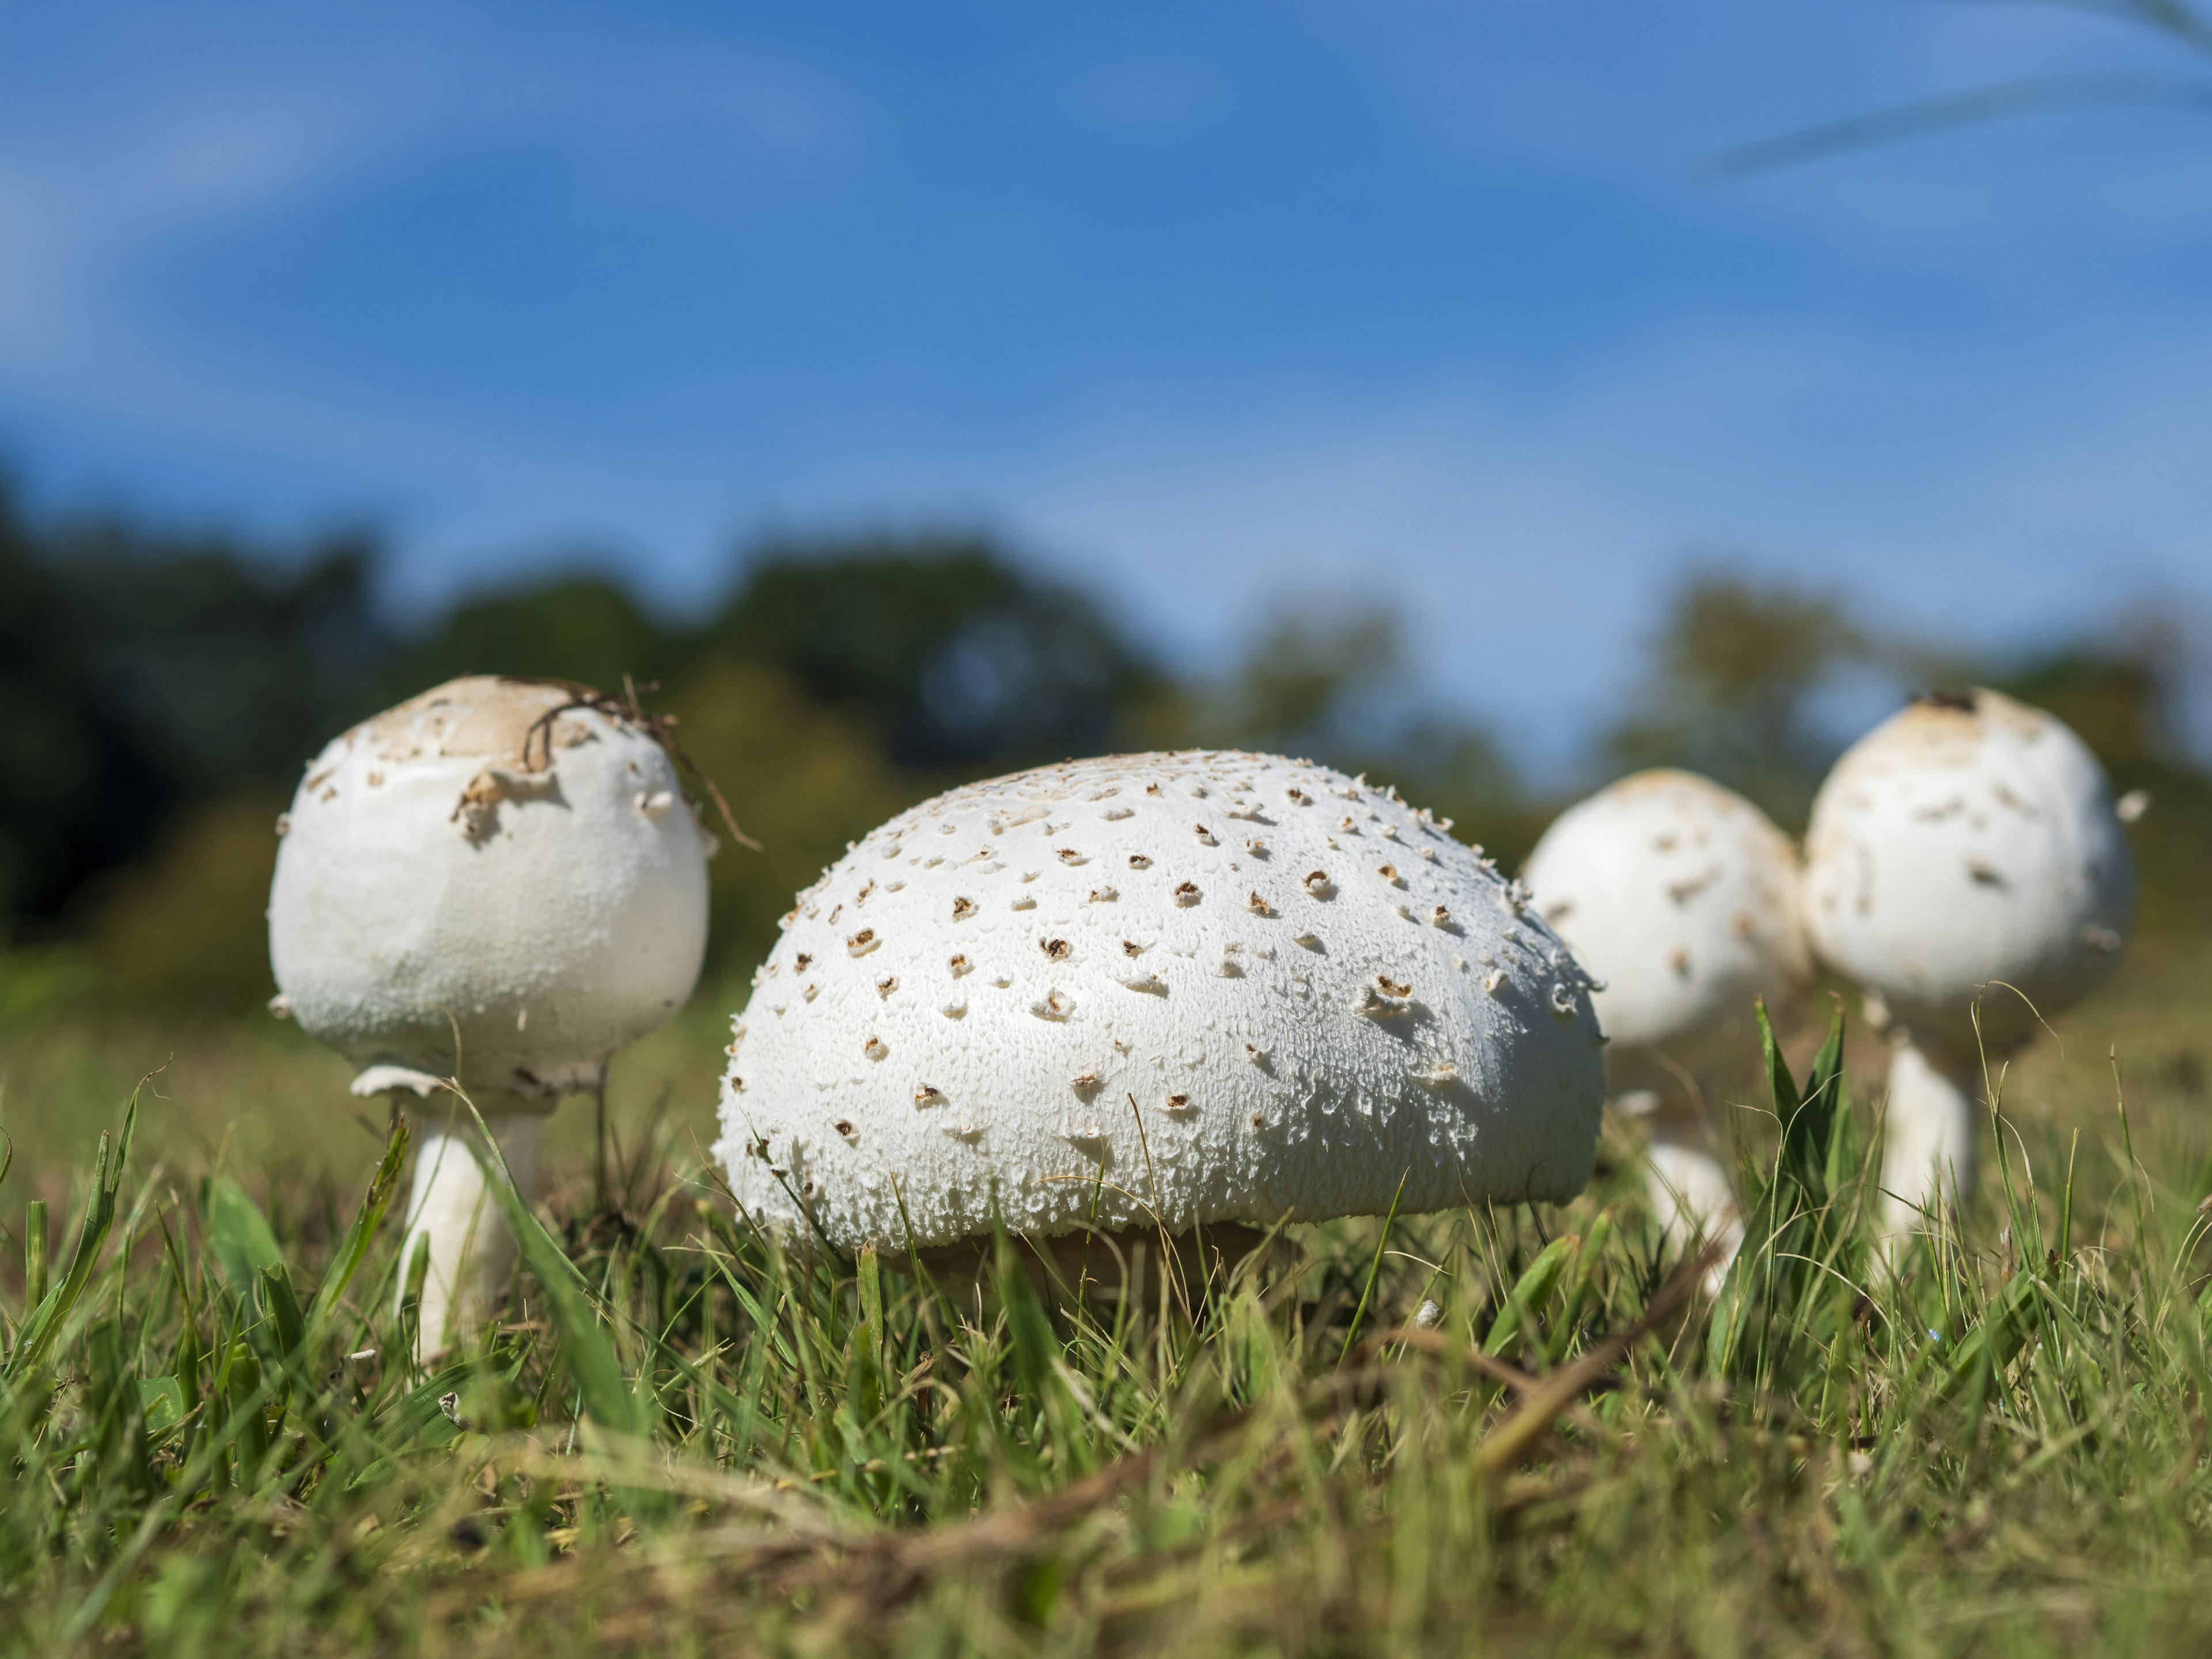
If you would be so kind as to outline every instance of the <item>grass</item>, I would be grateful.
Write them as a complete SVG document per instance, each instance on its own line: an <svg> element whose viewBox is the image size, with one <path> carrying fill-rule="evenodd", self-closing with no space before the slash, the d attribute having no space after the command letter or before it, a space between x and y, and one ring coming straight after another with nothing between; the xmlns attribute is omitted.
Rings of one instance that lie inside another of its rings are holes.
<svg viewBox="0 0 2212 1659"><path fill-rule="evenodd" d="M1850 1089L1859 1051L1776 1067L1773 1110L1747 1114L1753 1243L1713 1298L1649 1222L1630 1129L1609 1127L1598 1179L1577 1203L1299 1227L1184 1296L1158 1283L1126 1302L1086 1278L1036 1289L1008 1245L981 1285L920 1281L878 1261L793 1254L744 1224L696 1157L687 1115L649 1108L714 1056L703 1018L623 1076L629 1133L614 1202L598 1209L573 1175L524 1223L529 1259L500 1328L429 1375L413 1367L393 1271L403 1138L370 1137L340 1110L281 1168L286 1115L332 1079L284 1038L220 1034L186 1046L93 1152L82 1091L110 1085L115 1031L64 1025L9 1042L8 1107L57 1224L54 1260L11 1263L0 1395L0 1648L27 1652L530 1652L2007 1654L2203 1652L2212 1639L2212 1474L2208 1474L2197 1050L2211 956L2153 957L2005 1080L1982 1189L1893 1267L1873 1245L1869 1103ZM2105 1044L2141 1055L2143 1085L2115 1083ZM588 1124L564 1121L572 1171L588 1170ZM55 1149L74 1133L84 1152L64 1192ZM73 1103L33 1120L26 1087ZM226 1093L256 1107L227 1139Z"/></svg>

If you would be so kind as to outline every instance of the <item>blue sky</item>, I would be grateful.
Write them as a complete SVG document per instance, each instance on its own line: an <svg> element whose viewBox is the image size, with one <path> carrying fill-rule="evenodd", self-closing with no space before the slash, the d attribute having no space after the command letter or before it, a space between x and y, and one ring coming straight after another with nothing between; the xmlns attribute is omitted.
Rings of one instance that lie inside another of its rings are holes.
<svg viewBox="0 0 2212 1659"><path fill-rule="evenodd" d="M1901 100L2054 69L2190 69L2179 49L2065 6L1889 0L1038 6L981 4L267 7L208 0L191 6L0 7L0 449L42 504L108 501L276 535L367 519L391 533L402 599L416 605L529 563L597 549L672 606L713 591L748 535L869 523L988 522L1106 595L1161 648L1204 665L1278 599L1348 594L1405 606L1437 686L1494 720L1524 753L1557 752L1613 707L1633 678L1654 597L1698 547L1845 583L1893 622L1994 642L2056 633L2151 590L2212 602L2212 118L2145 109L2053 114L1856 155L1720 188L1695 182L1692 163L1719 147Z"/></svg>

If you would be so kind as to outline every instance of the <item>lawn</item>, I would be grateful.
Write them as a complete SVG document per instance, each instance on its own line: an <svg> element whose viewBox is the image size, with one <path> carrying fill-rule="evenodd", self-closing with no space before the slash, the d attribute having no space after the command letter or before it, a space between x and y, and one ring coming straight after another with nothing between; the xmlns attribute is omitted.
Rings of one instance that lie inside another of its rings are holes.
<svg viewBox="0 0 2212 1659"><path fill-rule="evenodd" d="M2212 948L2153 942L2005 1076L1978 1191L1893 1262L1874 1247L1867 1176L1881 1056L1854 1027L1836 1074L1813 1056L1824 1032L1787 1033L1779 1110L1751 1054L1741 1097L1753 1241L1715 1296L1659 1239L1643 1204L1633 1126L1609 1125L1596 1180L1576 1203L1283 1228L1263 1251L1164 1279L1154 1251L1133 1295L1110 1249L1057 1280L1030 1271L1011 1241L979 1279L927 1279L883 1261L787 1250L733 1214L703 1157L730 986L618 1062L611 1110L619 1155L598 1191L588 1107L564 1109L507 1320L429 1375L410 1365L404 1289L393 1284L404 1133L345 1094L345 1066L273 1021L179 1030L20 1001L0 1036L0 1103L16 1159L3 1184L0 1644L20 1652L512 1652L2123 1654L2212 1650L2212 1479L2206 1464L2203 1252ZM51 1207L52 1261L24 1248L31 1200Z"/></svg>

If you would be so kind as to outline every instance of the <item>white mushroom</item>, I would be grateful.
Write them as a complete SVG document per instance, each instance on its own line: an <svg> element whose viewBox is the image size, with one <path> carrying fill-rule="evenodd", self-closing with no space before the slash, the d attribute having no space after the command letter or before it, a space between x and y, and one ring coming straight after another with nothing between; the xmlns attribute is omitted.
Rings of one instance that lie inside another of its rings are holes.
<svg viewBox="0 0 2212 1659"><path fill-rule="evenodd" d="M2079 738L2056 718L1988 690L1921 698L1862 738L1838 761L1815 801L1807 844L1805 899L1808 931L1820 960L1868 990L1870 1016L1891 1025L1897 1047L1890 1078L1884 1172L1893 1231L1905 1231L1931 1199L1970 1185L1974 1119L1984 1058L1997 1059L2030 1041L2039 1023L2089 993L2111 972L2131 922L2132 863L2101 767Z"/></svg>
<svg viewBox="0 0 2212 1659"><path fill-rule="evenodd" d="M1587 1180L1602 1101L1602 1065L1585 975L1548 927L1512 915L1506 883L1427 815L1322 768L1263 755L1190 751L1079 761L969 787L921 805L872 833L801 897L748 1010L723 1091L721 1156L739 1202L787 1231L811 1223L840 1247L939 1248L1005 1226L1035 1237L1098 1226L1181 1233L1196 1225L1335 1217L1573 1194ZM855 964L846 950L854 893L895 861L907 886L870 900L874 954ZM1330 843L1334 798L1355 799L1398 836ZM1480 954L1507 978L1493 994L1468 960ZM1116 901L1091 902L1100 868L1115 872ZM1192 823L1234 819L1239 836L1194 836ZM821 986L811 1002L787 993L798 974ZM933 865L923 853L991 854Z"/></svg>
<svg viewBox="0 0 2212 1659"><path fill-rule="evenodd" d="M1711 1115L1722 1080L1747 1074L1758 1052L1753 1000L1764 996L1778 1023L1787 1021L1810 982L1812 963L1799 918L1797 856L1787 836L1749 801L1714 782L1685 771L1656 769L1623 779L1562 813L1541 837L1523 872L1536 908L1601 982L1593 1000L1607 1037L1607 1083L1624 1109L1652 1119L1650 1186L1655 1208L1677 1239L1719 1231L1741 1242L1728 1174L1711 1150Z"/></svg>
<svg viewBox="0 0 2212 1659"><path fill-rule="evenodd" d="M709 838L687 805L672 763L647 728L594 693L546 682L471 677L420 695L337 738L312 763L283 821L269 911L272 967L287 1012L356 1066L356 1095L406 1090L426 1096L452 1076L475 1100L527 1191L544 1117L564 1093L600 1088L611 1053L665 1021L690 994L704 953ZM482 1193L477 1164L449 1122L428 1132L419 1147L406 1249L424 1238L430 1255L421 1327L426 1352L440 1346L449 1322L477 1318L513 1266L514 1243Z"/></svg>

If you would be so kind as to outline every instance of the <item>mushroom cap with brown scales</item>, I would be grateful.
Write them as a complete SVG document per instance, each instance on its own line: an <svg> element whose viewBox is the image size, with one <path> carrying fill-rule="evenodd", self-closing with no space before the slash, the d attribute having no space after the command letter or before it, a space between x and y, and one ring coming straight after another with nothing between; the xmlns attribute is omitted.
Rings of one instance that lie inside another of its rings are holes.
<svg viewBox="0 0 2212 1659"><path fill-rule="evenodd" d="M1394 793L1306 763L1237 752L1195 751L1082 760L973 785L921 805L871 833L800 896L738 1022L722 1097L721 1156L740 1204L792 1232L809 1224L841 1247L941 1248L1004 1225L1019 1234L1273 1222L1572 1195L1589 1176L1603 1095L1603 1063L1585 975L1513 883Z"/></svg>
<svg viewBox="0 0 2212 1659"><path fill-rule="evenodd" d="M2102 768L2084 744L2057 718L1993 691L1979 690L1918 699L1858 741L1840 759L1816 797L1807 840L1804 889L1808 932L1822 962L1873 992L1923 1047L1933 1044L1960 1060L1982 1048L2001 1054L2027 1041L2036 1029L2036 1009L2046 1018L2081 998L2108 975L2127 937L2133 909L2132 861Z"/></svg>
<svg viewBox="0 0 2212 1659"><path fill-rule="evenodd" d="M712 848L669 758L644 722L585 689L538 681L474 676L437 686L333 740L310 765L284 819L269 910L271 958L283 1008L358 1067L357 1093L454 1075L491 1110L549 1109L559 1094L596 1084L611 1054L667 1019L690 994L701 967L707 928L706 858Z"/></svg>
<svg viewBox="0 0 2212 1659"><path fill-rule="evenodd" d="M1607 1037L1615 1086L1664 1086L1662 1066L1698 1073L1746 1059L1754 998L1765 997L1778 1017L1798 1002L1809 985L1813 968L1799 913L1797 854L1786 836L1749 800L1698 775L1662 768L1621 779L1564 812L1542 836L1522 872L1537 908L1601 984L1593 999Z"/></svg>

